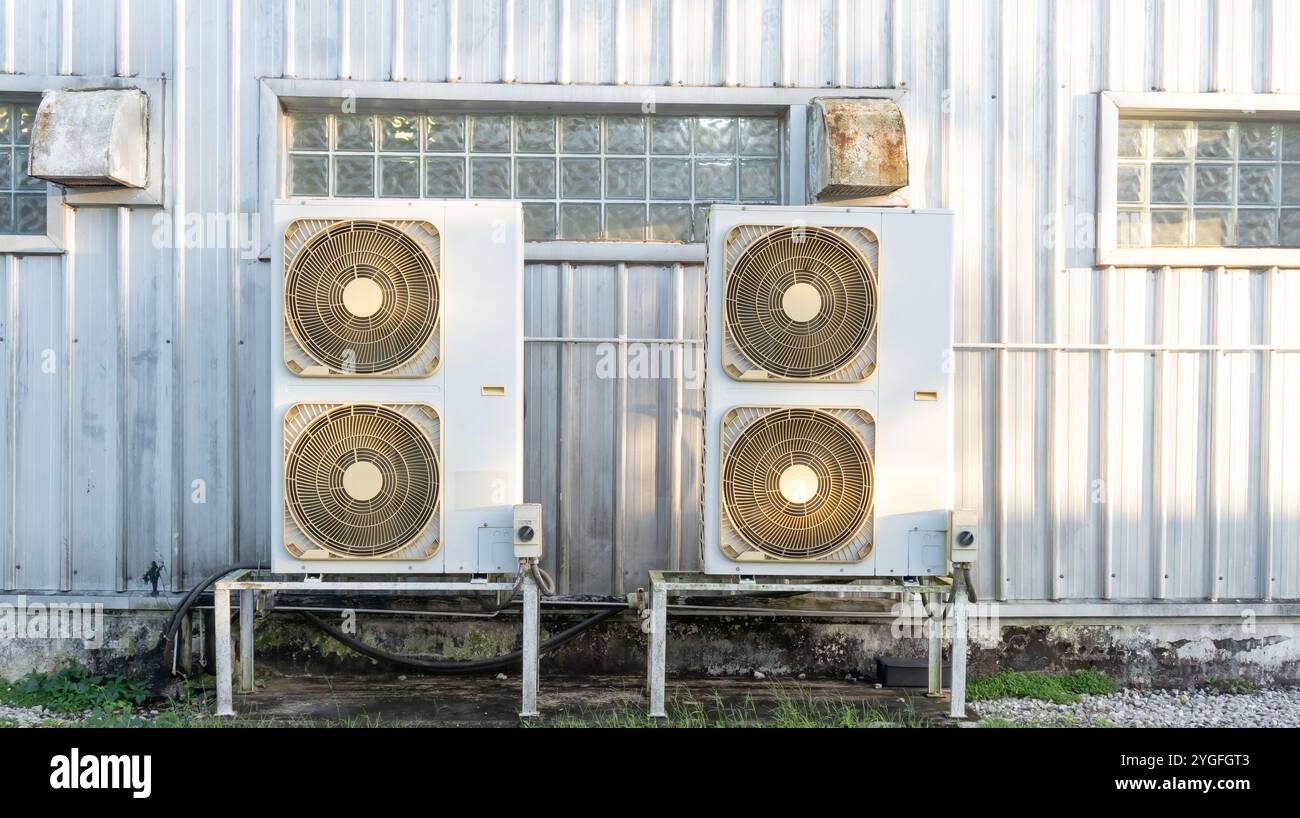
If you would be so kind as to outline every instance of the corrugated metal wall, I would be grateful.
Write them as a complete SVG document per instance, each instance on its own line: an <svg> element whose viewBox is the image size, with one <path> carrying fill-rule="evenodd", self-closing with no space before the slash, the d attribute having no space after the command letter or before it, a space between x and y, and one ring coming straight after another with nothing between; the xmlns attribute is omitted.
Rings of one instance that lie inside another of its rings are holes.
<svg viewBox="0 0 1300 818"><path fill-rule="evenodd" d="M950 206L958 212L958 499L984 515L979 591L1007 599L1299 598L1300 579L1300 354L1187 351L1188 345L1300 344L1300 270L1095 269L1084 224L1094 211L1097 90L1300 92L1299 6L1282 0L987 0L177 0L3 0L3 71L22 74L135 75L168 78L168 215L257 211L258 77L831 87L904 87L916 205ZM244 260L236 247L172 248L151 209L81 208L67 214L68 254L3 258L4 480L0 506L0 585L5 589L106 591L140 588L150 560L164 561L174 589L235 558L266 554L268 264ZM539 341L528 346L528 494L547 503L551 566L571 593L605 593L637 587L649 566L690 568L698 558L698 392L675 381L596 380L592 345ZM529 336L700 337L701 278L697 267L534 265L527 269ZM1046 224L1064 225L1066 241L1044 242Z"/></svg>

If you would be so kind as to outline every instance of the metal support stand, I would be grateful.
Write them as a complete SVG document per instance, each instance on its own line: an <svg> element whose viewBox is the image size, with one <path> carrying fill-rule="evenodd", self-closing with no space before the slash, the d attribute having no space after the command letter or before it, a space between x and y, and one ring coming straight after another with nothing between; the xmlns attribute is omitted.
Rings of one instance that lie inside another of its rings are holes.
<svg viewBox="0 0 1300 818"><path fill-rule="evenodd" d="M649 715L653 718L666 718L665 701L666 651L667 635L667 585L657 576L658 572L651 572L651 603L649 623L650 631L650 641L648 653L648 671L650 704Z"/></svg>
<svg viewBox="0 0 1300 818"><path fill-rule="evenodd" d="M308 581L304 579L286 579L260 572L237 570L218 581L214 587L217 698L216 715L233 717L232 648L230 613L230 596L232 591L240 592L241 612L241 692L247 693L253 690L253 640L252 636L253 596L255 591L269 591L362 593L380 591L465 593L470 592L511 592L515 586L514 575L490 581L473 582L460 578L444 580L430 579L355 581ZM522 580L524 599L523 700L520 714L531 716L537 714L538 667L540 620L540 592L530 571Z"/></svg>
<svg viewBox="0 0 1300 818"><path fill-rule="evenodd" d="M193 622L189 613L182 617L178 644L180 653L179 668L186 676L193 676Z"/></svg>
<svg viewBox="0 0 1300 818"><path fill-rule="evenodd" d="M938 697L942 695L942 646L941 642L942 626L942 594L931 594L921 597L921 604L929 604L930 610L927 620L928 630L928 676L927 695L931 697ZM939 615L935 616L935 611L940 611Z"/></svg>
<svg viewBox="0 0 1300 818"><path fill-rule="evenodd" d="M230 613L230 585L223 587L224 581L219 581L214 592L214 611L216 651L217 703L216 716L234 716L232 685Z"/></svg>
<svg viewBox="0 0 1300 818"><path fill-rule="evenodd" d="M949 717L955 719L966 719L966 713L967 612L967 591L960 570L954 579L953 598L953 620L951 640L952 650L952 670L950 708Z"/></svg>
<svg viewBox="0 0 1300 818"><path fill-rule="evenodd" d="M240 597L240 693L251 693L254 688L253 632L254 606L254 592L250 590L240 590Z"/></svg>
<svg viewBox="0 0 1300 818"><path fill-rule="evenodd" d="M522 582L523 603L522 644L522 702L520 716L524 718L530 718L539 716L537 703L539 684L540 610L540 590L531 570L524 570Z"/></svg>
<svg viewBox="0 0 1300 818"><path fill-rule="evenodd" d="M666 718L665 695L668 598L669 591L742 593L791 593L855 596L887 594L909 599L912 594L939 599L950 590L950 586L932 578L923 583L906 583L889 579L869 578L849 583L831 583L812 578L765 577L746 582L737 577L710 577L699 573L650 571L650 586L648 673L649 715L653 718ZM950 716L954 718L965 718L965 590L958 579L951 588L954 594L953 667ZM942 677L941 620L928 620L929 691L934 694L941 693Z"/></svg>

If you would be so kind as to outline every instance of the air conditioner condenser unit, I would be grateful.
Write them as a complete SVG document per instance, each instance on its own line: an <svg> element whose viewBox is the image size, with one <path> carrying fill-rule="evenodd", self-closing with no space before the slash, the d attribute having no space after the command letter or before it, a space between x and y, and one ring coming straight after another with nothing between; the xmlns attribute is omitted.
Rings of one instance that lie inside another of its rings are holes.
<svg viewBox="0 0 1300 818"><path fill-rule="evenodd" d="M520 205L428 202L284 203L276 204L277 240L273 255L271 371L273 416L272 567L276 573L380 574L482 574L515 572L513 508L522 498L522 226Z"/></svg>
<svg viewBox="0 0 1300 818"><path fill-rule="evenodd" d="M707 242L707 331L702 563L708 574L812 576L923 576L947 574L947 518L952 501L951 251L952 219L950 212L863 208L713 206Z"/></svg>

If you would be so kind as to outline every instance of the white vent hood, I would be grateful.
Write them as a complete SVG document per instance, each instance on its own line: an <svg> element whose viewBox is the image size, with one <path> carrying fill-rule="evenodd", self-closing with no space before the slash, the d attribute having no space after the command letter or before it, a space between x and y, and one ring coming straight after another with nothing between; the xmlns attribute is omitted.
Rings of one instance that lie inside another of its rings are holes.
<svg viewBox="0 0 1300 818"><path fill-rule="evenodd" d="M93 90L58 90L45 93L38 108L32 135L29 172L31 176L69 187L103 187L144 188L148 182L148 99L139 89L97 89Z"/></svg>

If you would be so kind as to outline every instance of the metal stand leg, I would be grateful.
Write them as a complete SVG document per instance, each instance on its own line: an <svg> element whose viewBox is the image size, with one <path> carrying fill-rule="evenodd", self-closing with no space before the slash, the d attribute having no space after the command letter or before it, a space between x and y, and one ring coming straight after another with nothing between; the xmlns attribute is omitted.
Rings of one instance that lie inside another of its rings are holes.
<svg viewBox="0 0 1300 818"><path fill-rule="evenodd" d="M192 629L193 623L189 613L182 617L178 644L179 656L179 667L182 673L188 677L194 675L193 668L193 636Z"/></svg>
<svg viewBox="0 0 1300 818"><path fill-rule="evenodd" d="M927 695L931 697L941 696L942 680L942 647L941 642L942 620L942 600L939 594L930 594L922 597L922 604L929 603L929 616L926 620L928 628L928 688ZM935 614L936 609L940 612Z"/></svg>
<svg viewBox="0 0 1300 818"><path fill-rule="evenodd" d="M667 589L654 585L652 580L651 591L650 626L648 660L648 673L650 704L649 716L653 718L666 718L665 701L665 676L667 629Z"/></svg>
<svg viewBox="0 0 1300 818"><path fill-rule="evenodd" d="M967 591L960 576L955 578L954 587L952 649L952 681L950 703L950 718L961 719L966 718L966 672L967 650Z"/></svg>
<svg viewBox="0 0 1300 818"><path fill-rule="evenodd" d="M539 681L540 591L531 570L526 568L523 575L522 589L523 593L523 626L522 687L522 702L520 716L527 718L539 716L537 701Z"/></svg>
<svg viewBox="0 0 1300 818"><path fill-rule="evenodd" d="M214 592L215 644L216 659L217 705L216 716L235 716L233 708L230 611L230 590L218 583Z"/></svg>
<svg viewBox="0 0 1300 818"><path fill-rule="evenodd" d="M254 663L253 632L254 608L254 592L250 590L240 590L240 693L253 693L254 685Z"/></svg>

